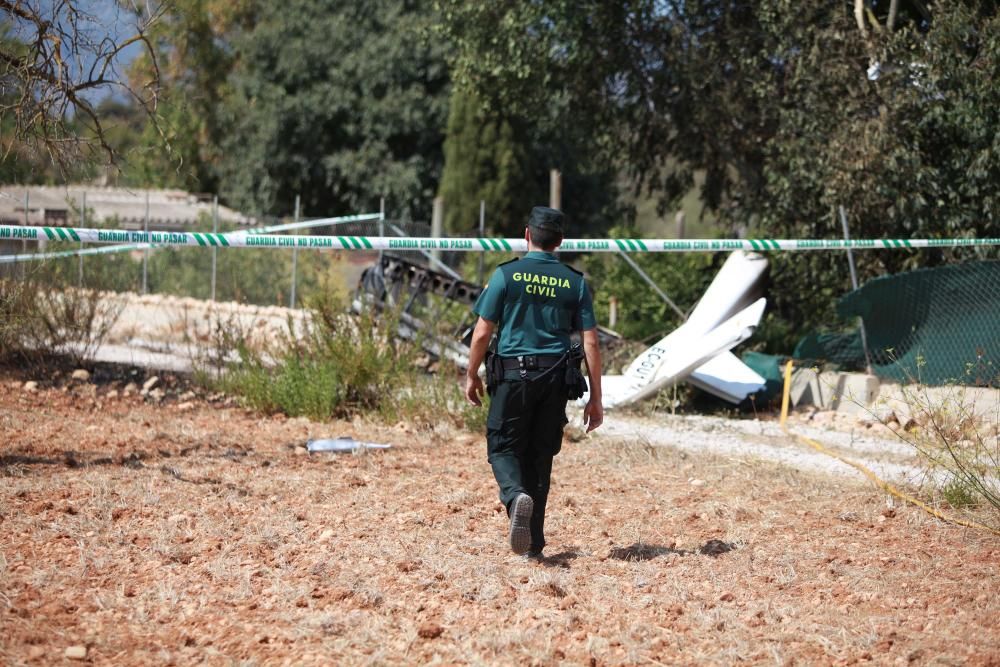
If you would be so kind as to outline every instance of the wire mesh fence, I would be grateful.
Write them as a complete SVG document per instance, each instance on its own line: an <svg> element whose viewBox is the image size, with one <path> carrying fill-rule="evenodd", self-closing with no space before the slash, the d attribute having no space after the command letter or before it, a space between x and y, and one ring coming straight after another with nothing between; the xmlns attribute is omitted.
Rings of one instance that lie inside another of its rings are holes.
<svg viewBox="0 0 1000 667"><path fill-rule="evenodd" d="M982 386L1000 386L1000 260L986 260L919 270L874 279L838 300L838 313L845 319L860 317L864 324L871 369L878 376L899 382L937 385L954 383ZM802 339L795 351L795 358L826 361L848 369L864 370L867 361L860 330L838 334L814 334Z"/></svg>
<svg viewBox="0 0 1000 667"><path fill-rule="evenodd" d="M57 241L44 244L15 244L9 250L28 258L22 261L0 265L0 276L36 279L54 286L71 286L110 291L158 294L262 305L298 306L319 290L350 291L355 287L364 268L377 262L379 251L343 253L332 250L312 249L306 251L245 248L157 247L146 249L134 246L115 252L104 246L100 254L80 256L67 254L81 249L78 243ZM292 234L313 234L355 236L430 236L430 225L420 222L387 219L337 223L284 232ZM447 254L433 259L420 251L401 251L396 253L420 261L437 263L446 270L454 271L461 259ZM194 223L184 228L189 232L240 231L235 225L220 225L204 214ZM259 217L254 228L291 223L292 217ZM91 221L90 226L116 228L116 221L110 220L102 224ZM31 256L58 255L64 253L68 255L35 260Z"/></svg>

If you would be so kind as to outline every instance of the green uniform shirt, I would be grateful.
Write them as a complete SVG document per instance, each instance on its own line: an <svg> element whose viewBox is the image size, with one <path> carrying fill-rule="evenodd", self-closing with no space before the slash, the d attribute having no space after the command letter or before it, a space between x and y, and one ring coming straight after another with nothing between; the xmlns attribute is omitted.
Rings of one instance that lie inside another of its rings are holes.
<svg viewBox="0 0 1000 667"><path fill-rule="evenodd" d="M520 259L504 263L497 268L473 308L475 314L498 325L498 354L503 357L526 355L560 355L570 348L570 333L594 328L596 324L591 297L582 274L558 261L552 253L532 251Z"/></svg>

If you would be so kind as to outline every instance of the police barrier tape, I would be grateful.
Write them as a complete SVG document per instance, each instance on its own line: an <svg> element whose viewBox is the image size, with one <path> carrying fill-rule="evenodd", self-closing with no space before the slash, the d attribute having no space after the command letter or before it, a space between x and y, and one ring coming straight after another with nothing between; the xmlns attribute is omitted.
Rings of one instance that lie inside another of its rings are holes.
<svg viewBox="0 0 1000 667"><path fill-rule="evenodd" d="M430 250L484 252L522 252L528 248L524 239L333 236L279 236L242 232L228 233L139 231L76 228L8 226L0 226L0 239L18 239L117 244L126 243L148 243L161 246L188 247L228 247L297 248L348 250ZM619 252L632 253L748 250L761 252L780 251L865 249L908 249L999 246L1000 238L950 238L946 239L807 239L565 239L559 251L584 252Z"/></svg>
<svg viewBox="0 0 1000 667"><path fill-rule="evenodd" d="M15 255L0 255L0 264L42 260L74 256L106 254L151 248L157 245L153 243L129 243L129 244L43 253L34 253ZM382 218L381 214L375 213L370 213L317 219L231 232L231 234L261 234L323 226L330 226L376 220Z"/></svg>

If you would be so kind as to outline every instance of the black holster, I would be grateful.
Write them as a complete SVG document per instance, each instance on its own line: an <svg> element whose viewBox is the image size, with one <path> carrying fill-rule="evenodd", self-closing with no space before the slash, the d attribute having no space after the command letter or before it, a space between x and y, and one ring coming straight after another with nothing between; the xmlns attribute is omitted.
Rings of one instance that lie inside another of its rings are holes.
<svg viewBox="0 0 1000 667"><path fill-rule="evenodd" d="M493 396L496 390L503 378L504 371L502 359L499 355L492 351L487 351L485 358L486 387L488 395Z"/></svg>
<svg viewBox="0 0 1000 667"><path fill-rule="evenodd" d="M567 353L567 358L565 372L565 384L568 400L575 400L581 398L588 390L587 381L581 370L581 365L584 358L584 354L581 346L575 342Z"/></svg>

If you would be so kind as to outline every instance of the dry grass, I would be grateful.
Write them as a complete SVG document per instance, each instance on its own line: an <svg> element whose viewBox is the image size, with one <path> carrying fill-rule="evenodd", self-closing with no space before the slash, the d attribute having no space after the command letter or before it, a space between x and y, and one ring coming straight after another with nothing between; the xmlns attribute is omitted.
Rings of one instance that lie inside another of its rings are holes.
<svg viewBox="0 0 1000 667"><path fill-rule="evenodd" d="M325 664L540 664L842 663L995 664L1000 660L999 612L1000 544L994 538L942 524L909 507L889 507L881 495L851 480L821 478L758 462L688 455L643 443L614 443L590 436L566 444L555 465L545 561L536 564L510 555L504 547L505 523L480 438L453 429L451 420L417 430L356 421L322 425L199 404L192 412L142 403L138 398L103 400L80 391L21 393L4 383L0 407L0 663L47 664L61 659L66 646L84 644L96 663ZM295 447L310 437L335 435L393 443L394 449L362 455L306 455ZM698 552L714 540L736 548L713 557Z"/></svg>

